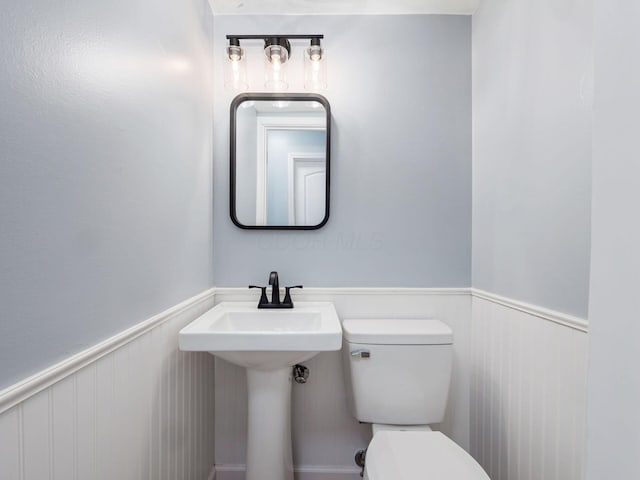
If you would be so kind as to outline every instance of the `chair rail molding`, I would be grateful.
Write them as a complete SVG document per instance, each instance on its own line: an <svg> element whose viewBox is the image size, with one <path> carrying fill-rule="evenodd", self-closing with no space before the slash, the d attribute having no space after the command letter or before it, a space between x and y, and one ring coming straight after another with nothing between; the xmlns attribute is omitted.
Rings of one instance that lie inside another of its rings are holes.
<svg viewBox="0 0 640 480"><path fill-rule="evenodd" d="M176 305L107 339L84 350L25 379L0 391L0 414L42 391L110 353L129 343L153 329L179 316L201 307L208 302L212 307L215 294L215 288L211 288Z"/></svg>
<svg viewBox="0 0 640 480"><path fill-rule="evenodd" d="M505 297L478 289L471 288L470 293L472 296L478 298L516 310L536 317L545 320L577 330L588 334L588 320L559 312L535 305Z"/></svg>

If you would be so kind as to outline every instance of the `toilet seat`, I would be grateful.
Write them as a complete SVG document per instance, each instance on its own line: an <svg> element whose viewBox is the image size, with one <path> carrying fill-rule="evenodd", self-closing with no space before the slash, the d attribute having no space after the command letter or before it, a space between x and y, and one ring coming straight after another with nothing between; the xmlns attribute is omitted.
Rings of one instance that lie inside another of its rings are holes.
<svg viewBox="0 0 640 480"><path fill-rule="evenodd" d="M454 442L440 432L428 431L381 431L376 433L367 450L366 457L365 479L374 480L490 480L480 465L464 450Z"/></svg>

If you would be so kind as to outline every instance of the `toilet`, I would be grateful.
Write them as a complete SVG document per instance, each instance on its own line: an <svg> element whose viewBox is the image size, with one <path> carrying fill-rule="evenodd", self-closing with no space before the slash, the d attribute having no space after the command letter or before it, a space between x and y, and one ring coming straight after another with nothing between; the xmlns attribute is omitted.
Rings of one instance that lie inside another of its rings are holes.
<svg viewBox="0 0 640 480"><path fill-rule="evenodd" d="M476 461L463 449L443 434L432 430L429 425L442 422L446 408L453 358L453 331L439 320L405 319L345 319L343 323L343 355L349 406L353 416L360 422L372 424L373 437L366 451L364 478L370 480L489 480L488 476Z"/></svg>

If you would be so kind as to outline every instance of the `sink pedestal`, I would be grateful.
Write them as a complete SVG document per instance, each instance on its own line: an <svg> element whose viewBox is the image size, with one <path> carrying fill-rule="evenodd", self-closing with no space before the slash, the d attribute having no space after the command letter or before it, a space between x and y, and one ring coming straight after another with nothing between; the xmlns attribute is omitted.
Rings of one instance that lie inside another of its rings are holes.
<svg viewBox="0 0 640 480"><path fill-rule="evenodd" d="M248 392L248 434L246 480L293 480L291 429L291 398L292 366L310 359L321 352L340 350L342 341L341 323L331 302L296 302L295 308L266 310L257 308L255 302L221 302L185 327L179 333L179 348L184 351L204 351L246 369Z"/></svg>
<svg viewBox="0 0 640 480"><path fill-rule="evenodd" d="M291 366L279 369L266 371L246 368L248 391L248 435L246 480L293 480L293 471L291 433L291 391L292 371Z"/></svg>

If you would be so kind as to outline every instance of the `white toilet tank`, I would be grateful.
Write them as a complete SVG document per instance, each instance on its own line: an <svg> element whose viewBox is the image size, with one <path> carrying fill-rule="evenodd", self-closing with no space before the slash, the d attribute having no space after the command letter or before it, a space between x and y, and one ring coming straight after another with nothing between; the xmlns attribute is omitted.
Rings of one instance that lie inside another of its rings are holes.
<svg viewBox="0 0 640 480"><path fill-rule="evenodd" d="M346 385L349 396L349 402L353 416L361 422L401 425L422 425L442 422L444 416L451 377L453 333L449 326L438 320L424 319L348 319L343 321L343 349Z"/></svg>

